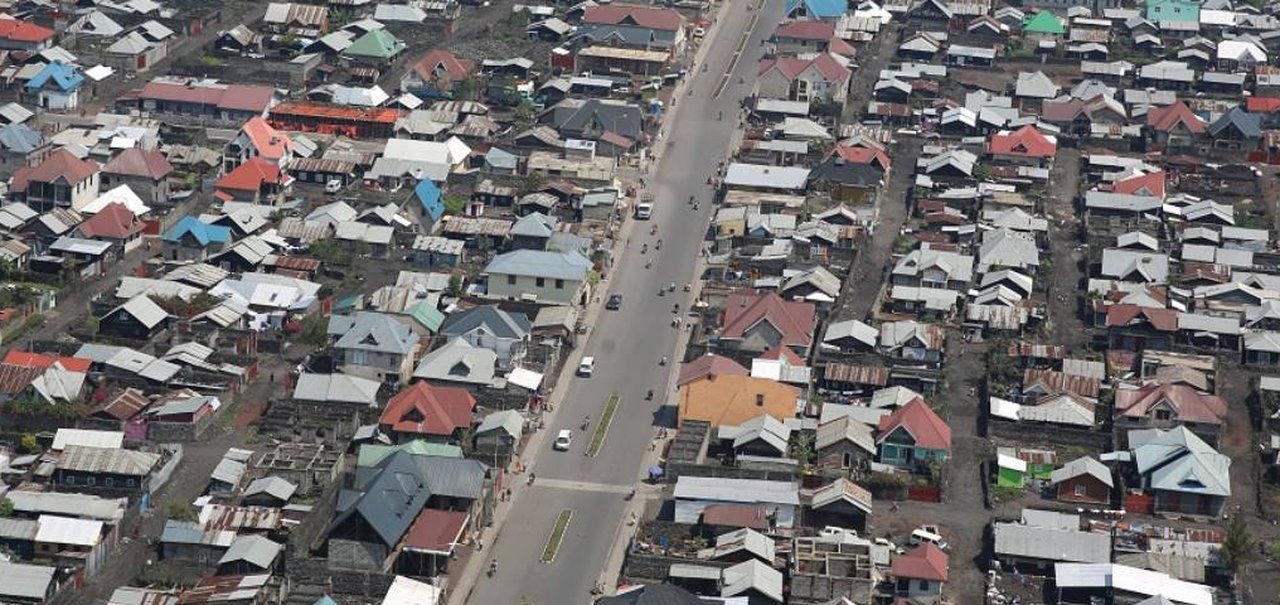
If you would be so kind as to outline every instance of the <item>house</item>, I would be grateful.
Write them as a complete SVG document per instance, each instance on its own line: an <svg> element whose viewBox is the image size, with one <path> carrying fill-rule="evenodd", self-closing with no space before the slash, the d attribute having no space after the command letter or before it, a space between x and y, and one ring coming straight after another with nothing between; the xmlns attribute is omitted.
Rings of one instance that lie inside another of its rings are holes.
<svg viewBox="0 0 1280 605"><path fill-rule="evenodd" d="M834 40L839 40L835 34L835 23L826 21L797 20L779 25L773 32L772 42L779 54L791 55L812 52L826 52L832 45Z"/></svg>
<svg viewBox="0 0 1280 605"><path fill-rule="evenodd" d="M37 105L45 110L65 111L78 109L80 102L79 93L85 81L78 67L61 61L54 61L47 64L38 72L28 80L24 88L27 94L34 97Z"/></svg>
<svg viewBox="0 0 1280 605"><path fill-rule="evenodd" d="M791 428L769 414L761 414L738 425L721 424L718 428L716 435L725 451L730 451L735 456L756 456L774 458L784 458L788 453L791 434Z"/></svg>
<svg viewBox="0 0 1280 605"><path fill-rule="evenodd" d="M882 417L877 428L876 444L879 449L879 462L917 471L930 464L943 462L949 455L951 444L951 428L921 399L914 399L888 416Z"/></svg>
<svg viewBox="0 0 1280 605"><path fill-rule="evenodd" d="M148 492L152 475L161 465L163 459L160 454L119 448L109 448L75 445L68 445L57 458L50 481L62 491L89 492L105 492L118 495L136 495Z"/></svg>
<svg viewBox="0 0 1280 605"><path fill-rule="evenodd" d="M1262 136L1261 118L1259 114L1250 113L1242 106L1238 105L1225 112L1208 127L1208 133L1212 140L1215 148L1242 151L1250 151L1256 149Z"/></svg>
<svg viewBox="0 0 1280 605"><path fill-rule="evenodd" d="M112 243L121 255L136 249L143 241L144 223L123 204L111 203L76 227L76 233L78 237Z"/></svg>
<svg viewBox="0 0 1280 605"><path fill-rule="evenodd" d="M49 144L42 133L22 123L10 123L0 127L0 179L6 180L12 175L13 171L28 164L28 158L42 155Z"/></svg>
<svg viewBox="0 0 1280 605"><path fill-rule="evenodd" d="M544 303L574 305L585 304L591 294L587 276L594 270L591 262L576 251L566 252L556 252L537 250L518 250L497 255L482 272L488 277L488 296L512 300L531 300Z"/></svg>
<svg viewBox="0 0 1280 605"><path fill-rule="evenodd" d="M363 374L384 382L407 383L412 374L419 337L409 326L386 314L362 311L350 316L335 315L330 317L327 333L336 340L333 346L339 367L350 373Z"/></svg>
<svg viewBox="0 0 1280 605"><path fill-rule="evenodd" d="M1012 163L1044 167L1051 163L1057 151L1057 142L1055 137L1043 134L1031 124L1012 132L1002 131L991 136L987 144L986 151L993 159Z"/></svg>
<svg viewBox="0 0 1280 605"><path fill-rule="evenodd" d="M163 153L156 149L149 150L138 147L133 147L122 151L105 164L101 170L101 188L110 190L122 185L128 186L132 191L149 204L157 204L167 202L171 193L168 177L175 171Z"/></svg>
<svg viewBox="0 0 1280 605"><path fill-rule="evenodd" d="M800 391L794 387L769 379L730 374L706 376L691 380L680 387L678 406L678 418L680 423L690 420L707 422L714 428L723 425L738 426L762 414L766 414L780 420L792 418L796 415Z"/></svg>
<svg viewBox="0 0 1280 605"><path fill-rule="evenodd" d="M0 49L8 51L16 50L34 53L48 48L56 32L28 21L10 17L0 20Z"/></svg>
<svg viewBox="0 0 1280 605"><path fill-rule="evenodd" d="M1164 25L1166 23L1200 23L1200 4L1192 0L1145 0L1144 18L1151 23Z"/></svg>
<svg viewBox="0 0 1280 605"><path fill-rule="evenodd" d="M279 205L289 193L294 179L282 170L279 165L259 157L254 157L236 167L215 182L215 197L223 201L236 201L257 204Z"/></svg>
<svg viewBox="0 0 1280 605"><path fill-rule="evenodd" d="M900 597L919 603L937 602L941 597L943 586L948 579L949 556L940 548L931 542L924 542L908 552L894 556L891 563L890 575L893 580L896 594Z"/></svg>
<svg viewBox="0 0 1280 605"><path fill-rule="evenodd" d="M773 292L738 291L730 294L725 304L720 323L719 345L723 349L757 354L782 346L801 356L806 356L814 338L817 322L815 306L811 302L786 301Z"/></svg>
<svg viewBox="0 0 1280 605"><path fill-rule="evenodd" d="M217 575L222 576L275 571L278 560L285 546L260 535L252 534L242 534L235 537L223 555L217 562Z"/></svg>
<svg viewBox="0 0 1280 605"><path fill-rule="evenodd" d="M98 334L137 340L149 340L168 325L169 314L145 294L140 294L108 312L108 313L99 319Z"/></svg>
<svg viewBox="0 0 1280 605"><path fill-rule="evenodd" d="M172 114L204 117L211 119L242 124L253 116L265 116L267 111L278 102L276 88L269 86L227 84L212 80L195 80L173 77L157 77L149 82L136 94L124 95L117 104L129 108L135 108L154 114Z"/></svg>
<svg viewBox="0 0 1280 605"><path fill-rule="evenodd" d="M476 403L475 398L465 388L433 386L425 382L418 382L404 388L389 400L378 421L380 429L398 443L416 439L454 443L461 437L461 432L471 427L472 414Z"/></svg>
<svg viewBox="0 0 1280 605"><path fill-rule="evenodd" d="M1067 463L1062 468L1056 469L1051 473L1050 484L1059 501L1081 504L1108 506L1111 502L1111 495L1114 485L1111 470L1105 465L1091 457L1083 456Z"/></svg>
<svg viewBox="0 0 1280 605"><path fill-rule="evenodd" d="M275 476L268 476L255 479L248 484L241 493L241 501L243 505L279 508L287 505L297 490L297 486L282 478Z"/></svg>
<svg viewBox="0 0 1280 605"><path fill-rule="evenodd" d="M638 106L620 101L605 99L584 99L568 98L551 107L539 116L539 122L553 127L562 139L576 139L584 141L601 141L614 137L621 137L631 141L641 140L645 135L644 111Z"/></svg>
<svg viewBox="0 0 1280 605"><path fill-rule="evenodd" d="M883 149L872 146L859 146L837 145L832 154L820 164L812 169L809 174L809 183L817 190L828 192L833 199L846 203L855 203L868 202L884 183L891 166L891 160Z"/></svg>
<svg viewBox="0 0 1280 605"><path fill-rule="evenodd" d="M940 364L945 350L945 333L938 325L921 323L912 320L883 322L880 326L879 345L884 353L892 357L915 363Z"/></svg>
<svg viewBox="0 0 1280 605"><path fill-rule="evenodd" d="M339 404L357 407L376 408L378 401L377 397L381 382L346 374L317 374L305 373L299 375L293 392L293 400L328 405Z"/></svg>
<svg viewBox="0 0 1280 605"><path fill-rule="evenodd" d="M164 255L168 260L202 261L223 251L230 243L232 230L228 227L204 223L192 215L183 218L161 236L165 248Z"/></svg>
<svg viewBox="0 0 1280 605"><path fill-rule="evenodd" d="M1112 542L1109 533L1081 530L1081 520L1079 516L1048 511L1023 509L1021 522L996 522L991 525L994 538L993 558L1000 563L1002 569L1039 574L1045 573L1055 562L1088 563L1104 563L1110 561Z"/></svg>
<svg viewBox="0 0 1280 605"><path fill-rule="evenodd" d="M826 469L836 469L846 472L856 472L869 467L876 454L875 439L871 427L851 415L845 415L838 418L824 422L818 426L814 443L815 455L813 464Z"/></svg>
<svg viewBox="0 0 1280 605"><path fill-rule="evenodd" d="M1219 396L1203 392L1185 384L1152 382L1141 386L1123 385L1116 389L1114 399L1115 420L1117 428L1122 430L1140 428L1168 429L1177 426L1186 427L1211 444L1217 443L1219 432L1226 417L1228 406L1226 401Z"/></svg>
<svg viewBox="0 0 1280 605"><path fill-rule="evenodd" d="M414 371L413 377L417 379L425 379L437 384L455 384L474 389L491 386L495 381L497 362L497 353L488 349L476 347L463 339L453 339L423 356Z"/></svg>
<svg viewBox="0 0 1280 605"><path fill-rule="evenodd" d="M764 508L768 517L774 519L774 526L780 528L792 528L797 520L796 513L800 503L797 485L793 482L681 475L676 481L673 496L675 502L674 519L677 524L692 525L699 523L707 509L719 505L758 505Z"/></svg>
<svg viewBox="0 0 1280 605"><path fill-rule="evenodd" d="M758 67L755 91L758 97L842 105L847 98L852 72L840 59L829 53L823 53L808 59L793 57L782 57L762 60Z"/></svg>
<svg viewBox="0 0 1280 605"><path fill-rule="evenodd" d="M298 36L305 36L316 37L329 29L329 7L304 4L270 2L263 17L263 23L269 31L279 34L292 34Z"/></svg>
<svg viewBox="0 0 1280 605"><path fill-rule="evenodd" d="M728 600L735 597L744 600L748 603L759 603L763 605L780 605L785 602L782 572L756 558L753 558L721 570L721 586L719 594L723 599Z"/></svg>
<svg viewBox="0 0 1280 605"><path fill-rule="evenodd" d="M410 69L400 80L400 89L426 98L439 97L452 98L455 89L472 77L476 67L474 61L459 58L448 50L435 49L428 52L420 59L412 65Z"/></svg>
<svg viewBox="0 0 1280 605"><path fill-rule="evenodd" d="M93 161L80 159L65 148L60 148L47 155L37 165L21 167L15 170L9 185L10 194L39 212L46 212L55 208L68 208L79 211L99 196L99 166Z"/></svg>
<svg viewBox="0 0 1280 605"><path fill-rule="evenodd" d="M14 603L39 605L53 601L59 590L59 582L55 579L60 569L50 566L36 565L7 561L0 561L0 600ZM12 22L14 20L0 20L0 24Z"/></svg>
<svg viewBox="0 0 1280 605"><path fill-rule="evenodd" d="M451 314L440 327L440 334L448 339L462 339L476 347L490 349L497 353L498 369L508 370L518 366L525 355L530 343L531 323L525 313L505 311L496 305L486 305L471 308Z"/></svg>
<svg viewBox="0 0 1280 605"><path fill-rule="evenodd" d="M1216 517L1220 516L1231 494L1230 472L1231 458L1219 453L1184 426L1168 430L1148 429L1131 431L1127 434L1134 470L1144 491L1154 495L1153 512L1158 513L1177 513Z"/></svg>
<svg viewBox="0 0 1280 605"><path fill-rule="evenodd" d="M967 290L973 277L974 258L953 251L942 249L934 249L927 243L912 251L897 262L891 272L891 283L895 285L952 290L959 292Z"/></svg>
<svg viewBox="0 0 1280 605"><path fill-rule="evenodd" d="M784 16L790 19L825 20L834 20L842 16L848 11L849 7L846 3L835 0L787 0L784 11Z"/></svg>
<svg viewBox="0 0 1280 605"><path fill-rule="evenodd" d="M1165 145L1169 148L1178 148L1193 147L1208 131L1208 124L1191 110L1183 101L1179 100L1171 105L1149 108L1146 117L1146 127L1150 137L1154 142Z"/></svg>
<svg viewBox="0 0 1280 605"><path fill-rule="evenodd" d="M477 451L514 453L516 445L521 439L525 422L523 417L518 410L502 410L490 414L483 419L475 429L475 447Z"/></svg>
<svg viewBox="0 0 1280 605"><path fill-rule="evenodd" d="M384 66L394 61L407 47L405 43L390 32L385 29L376 29L363 34L354 40L351 44L341 51L341 57L351 64L361 65Z"/></svg>
<svg viewBox="0 0 1280 605"><path fill-rule="evenodd" d="M598 45L648 51L661 51L671 58L684 47L685 40L685 18L674 8L628 4L608 4L588 7L584 13L575 36L583 46Z"/></svg>
<svg viewBox="0 0 1280 605"><path fill-rule="evenodd" d="M878 342L879 332L873 327L858 320L846 320L829 324L820 345L823 351L836 351L844 353L863 352L873 349Z"/></svg>
<svg viewBox="0 0 1280 605"><path fill-rule="evenodd" d="M236 136L226 144L223 150L223 171L229 173L252 158L260 158L282 169L288 168L294 153L294 144L288 135L275 129L267 120L260 116L254 116L242 125Z"/></svg>

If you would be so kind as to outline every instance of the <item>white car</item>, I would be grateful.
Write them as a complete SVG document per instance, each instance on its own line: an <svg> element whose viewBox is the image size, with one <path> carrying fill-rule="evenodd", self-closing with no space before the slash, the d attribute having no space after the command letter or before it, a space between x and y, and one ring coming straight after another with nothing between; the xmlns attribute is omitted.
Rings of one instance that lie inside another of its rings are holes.
<svg viewBox="0 0 1280 605"><path fill-rule="evenodd" d="M337 179L330 179L325 185L324 191L328 194L335 194L339 192L342 188L343 184L341 180Z"/></svg>
<svg viewBox="0 0 1280 605"><path fill-rule="evenodd" d="M572 430L568 429L564 429L559 431L553 445L553 449L560 451L567 451L571 446L573 434Z"/></svg>
<svg viewBox="0 0 1280 605"><path fill-rule="evenodd" d="M580 363L577 370L577 375L584 377L589 377L593 374L595 362L594 357L587 356L583 358Z"/></svg>

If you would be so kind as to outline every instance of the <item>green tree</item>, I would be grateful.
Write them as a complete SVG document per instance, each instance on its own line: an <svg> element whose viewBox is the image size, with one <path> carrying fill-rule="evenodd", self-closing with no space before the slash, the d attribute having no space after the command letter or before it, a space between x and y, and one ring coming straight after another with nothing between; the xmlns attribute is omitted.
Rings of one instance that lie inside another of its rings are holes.
<svg viewBox="0 0 1280 605"><path fill-rule="evenodd" d="M454 273L450 275L447 288L447 293L453 297L460 297L463 293L463 279L461 275L457 273Z"/></svg>
<svg viewBox="0 0 1280 605"><path fill-rule="evenodd" d="M315 314L307 316L303 321L300 337L300 341L306 344L318 347L324 346L327 342L328 338L327 331L327 324L322 316Z"/></svg>
<svg viewBox="0 0 1280 605"><path fill-rule="evenodd" d="M815 452L815 444L813 435L807 434L799 435L792 447L792 457L799 461L802 467L808 467L813 459Z"/></svg>
<svg viewBox="0 0 1280 605"><path fill-rule="evenodd" d="M983 163L974 168L972 174L974 179L980 181L984 181L989 179L992 173L991 168Z"/></svg>
<svg viewBox="0 0 1280 605"><path fill-rule="evenodd" d="M1220 547L1220 555L1223 563L1236 574L1240 569L1251 561L1257 553L1255 540L1250 534L1241 516L1235 516L1228 528L1225 538Z"/></svg>
<svg viewBox="0 0 1280 605"><path fill-rule="evenodd" d="M31 454L39 453L41 449L35 435L31 433L25 433L21 436L19 446L24 453Z"/></svg>
<svg viewBox="0 0 1280 605"><path fill-rule="evenodd" d="M519 123L529 124L535 121L537 114L536 109L530 100L524 98L515 110L515 118Z"/></svg>
<svg viewBox="0 0 1280 605"><path fill-rule="evenodd" d="M169 519L177 521L192 522L198 521L199 517L194 508L190 503L182 501L170 503L167 510Z"/></svg>
<svg viewBox="0 0 1280 605"><path fill-rule="evenodd" d="M9 498L0 498L0 517L9 517L13 515L14 511L14 504Z"/></svg>

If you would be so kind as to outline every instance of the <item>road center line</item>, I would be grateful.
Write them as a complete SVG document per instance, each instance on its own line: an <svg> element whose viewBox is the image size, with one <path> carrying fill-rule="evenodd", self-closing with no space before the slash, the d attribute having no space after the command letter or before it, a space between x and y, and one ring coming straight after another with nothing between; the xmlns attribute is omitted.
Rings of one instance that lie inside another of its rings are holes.
<svg viewBox="0 0 1280 605"><path fill-rule="evenodd" d="M628 494L631 490L633 486L625 485L618 485L589 482L552 479L538 479L533 487L548 487L556 489L560 489L576 491L584 491L605 493Z"/></svg>

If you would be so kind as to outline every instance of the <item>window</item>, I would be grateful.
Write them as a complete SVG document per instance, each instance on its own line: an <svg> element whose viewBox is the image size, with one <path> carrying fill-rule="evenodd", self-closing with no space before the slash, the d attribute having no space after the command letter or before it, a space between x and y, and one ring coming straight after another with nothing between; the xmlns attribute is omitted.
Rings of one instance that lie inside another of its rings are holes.
<svg viewBox="0 0 1280 605"><path fill-rule="evenodd" d="M842 453L842 457L841 468L847 469L853 467L853 457L851 453L846 451Z"/></svg>
<svg viewBox="0 0 1280 605"><path fill-rule="evenodd" d="M1085 486L1080 484L1076 484L1073 489L1073 493L1075 496L1082 497L1087 495L1087 490Z"/></svg>
<svg viewBox="0 0 1280 605"><path fill-rule="evenodd" d="M556 289L564 289L564 280L562 279L556 279L554 285Z"/></svg>
<svg viewBox="0 0 1280 605"><path fill-rule="evenodd" d="M114 479L110 477L106 477L108 478L104 478L104 485L107 487L114 487Z"/></svg>
<svg viewBox="0 0 1280 605"><path fill-rule="evenodd" d="M515 275L508 275L507 278L507 284L510 285L516 285L517 281L517 279Z"/></svg>
<svg viewBox="0 0 1280 605"><path fill-rule="evenodd" d="M1157 421L1169 421L1171 418L1171 411L1167 409L1159 409L1155 411L1155 417Z"/></svg>
<svg viewBox="0 0 1280 605"><path fill-rule="evenodd" d="M86 485L91 486L95 485L95 477L91 476L87 476L85 480Z"/></svg>
<svg viewBox="0 0 1280 605"><path fill-rule="evenodd" d="M926 591L930 589L930 582L927 580L920 580L918 584L918 589L921 591Z"/></svg>
<svg viewBox="0 0 1280 605"><path fill-rule="evenodd" d="M545 286L545 278L544 278L538 277L540 278L536 278L536 287L537 287L541 288Z"/></svg>

